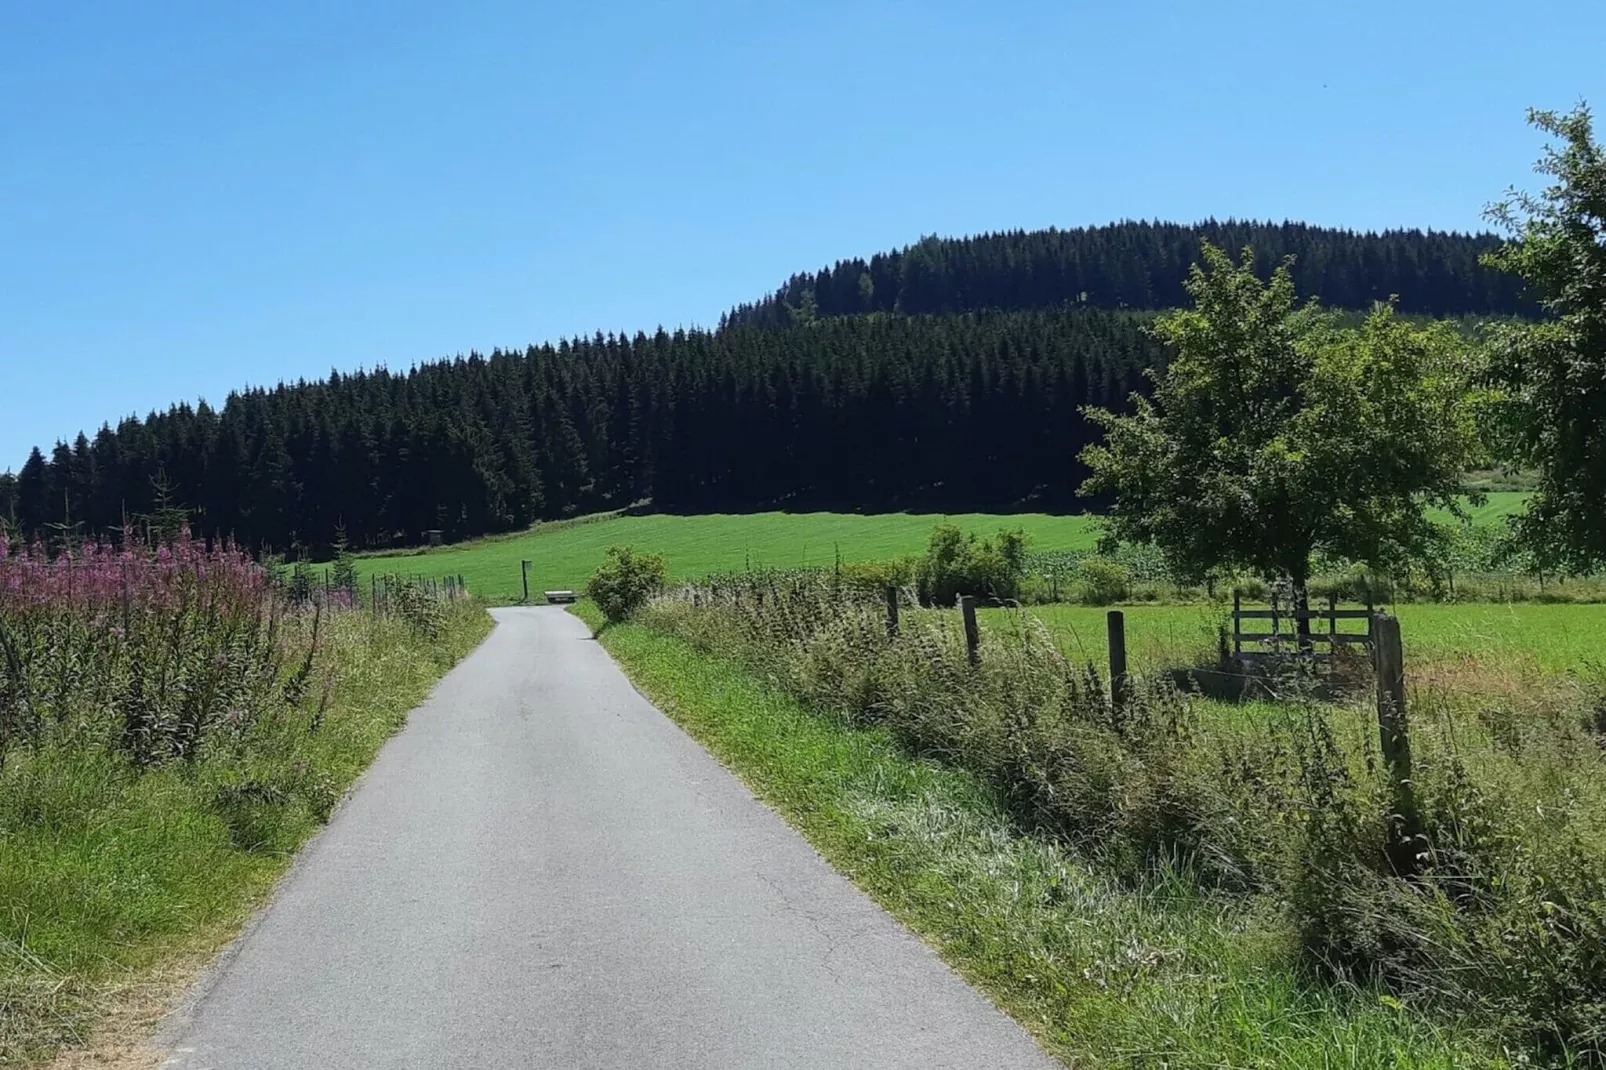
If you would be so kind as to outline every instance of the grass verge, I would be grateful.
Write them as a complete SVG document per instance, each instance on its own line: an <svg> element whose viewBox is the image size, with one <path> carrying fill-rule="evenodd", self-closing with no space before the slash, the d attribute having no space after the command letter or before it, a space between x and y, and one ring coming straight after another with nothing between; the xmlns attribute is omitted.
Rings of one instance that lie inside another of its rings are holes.
<svg viewBox="0 0 1606 1070"><path fill-rule="evenodd" d="M136 772L123 758L101 748L52 744L11 753L0 773L0 1065L27 1065L48 1060L60 1052L124 1044L150 1027L171 997L238 929L286 868L295 851L438 679L488 633L492 622L479 607L464 602L444 613L440 638L428 640L400 621L351 612L331 617L318 666L332 683L320 726L309 733L303 725L267 726L251 747Z"/></svg>
<svg viewBox="0 0 1606 1070"><path fill-rule="evenodd" d="M1301 973L1288 921L1262 901L1211 894L1183 875L1160 871L1138 888L1116 882L1047 840L1019 832L996 794L970 773L908 756L884 729L854 727L841 717L814 713L750 670L637 624L603 630L601 642L647 695L804 835L826 859L918 934L1067 1063L1080 1066L1251 1067L1461 1067L1505 1064L1471 1035L1412 1014L1396 1001L1369 989L1315 984ZM593 606L576 610L595 629L601 622Z"/></svg>

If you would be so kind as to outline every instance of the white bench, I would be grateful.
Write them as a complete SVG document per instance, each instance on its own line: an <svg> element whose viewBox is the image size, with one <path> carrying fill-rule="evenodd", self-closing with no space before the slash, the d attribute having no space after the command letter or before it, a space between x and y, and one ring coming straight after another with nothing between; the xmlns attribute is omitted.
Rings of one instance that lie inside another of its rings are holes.
<svg viewBox="0 0 1606 1070"><path fill-rule="evenodd" d="M576 593L572 590L548 590L543 592L545 598L548 603L571 603L575 602L577 598Z"/></svg>

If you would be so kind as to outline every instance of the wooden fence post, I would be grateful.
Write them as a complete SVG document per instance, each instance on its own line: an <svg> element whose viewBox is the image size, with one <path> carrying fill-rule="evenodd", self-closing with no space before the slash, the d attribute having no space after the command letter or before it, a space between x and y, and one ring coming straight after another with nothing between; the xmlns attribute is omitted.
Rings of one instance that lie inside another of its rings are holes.
<svg viewBox="0 0 1606 1070"><path fill-rule="evenodd" d="M979 662L979 643L980 639L975 610L975 597L963 594L958 599L963 623L968 659L973 666Z"/></svg>
<svg viewBox="0 0 1606 1070"><path fill-rule="evenodd" d="M529 601L528 568L529 560L521 560L521 575L523 587L523 597L522 601L526 603Z"/></svg>
<svg viewBox="0 0 1606 1070"><path fill-rule="evenodd" d="M1406 712L1406 695L1401 634L1398 618L1380 613L1372 618L1375 659L1378 719L1381 752L1391 783L1393 812L1389 815L1387 853L1394 871L1402 876L1413 874L1417 870L1416 841L1422 831L1412 778L1412 762Z"/></svg>
<svg viewBox="0 0 1606 1070"><path fill-rule="evenodd" d="M1241 611L1241 591L1235 587L1233 597L1233 655L1235 660L1241 660L1242 649L1241 630L1241 621L1239 615Z"/></svg>
<svg viewBox="0 0 1606 1070"><path fill-rule="evenodd" d="M1118 715L1124 712L1129 702L1129 683L1124 625L1124 612L1112 609L1107 615L1107 629L1112 710Z"/></svg>
<svg viewBox="0 0 1606 1070"><path fill-rule="evenodd" d="M887 620L887 633L889 638L896 638L899 634L899 594L896 586L888 585L885 589L885 596Z"/></svg>

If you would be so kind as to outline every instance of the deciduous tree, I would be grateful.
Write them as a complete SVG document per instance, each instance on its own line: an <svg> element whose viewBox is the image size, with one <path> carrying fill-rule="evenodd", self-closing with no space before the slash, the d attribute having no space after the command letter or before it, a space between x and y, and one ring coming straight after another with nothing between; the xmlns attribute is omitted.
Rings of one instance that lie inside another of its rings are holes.
<svg viewBox="0 0 1606 1070"><path fill-rule="evenodd" d="M1123 540L1155 544L1180 573L1201 578L1221 569L1247 569L1289 581L1302 594L1319 553L1377 564L1432 554L1441 534L1426 512L1434 504L1456 509L1464 472L1475 459L1478 440L1468 391L1469 367L1461 340L1448 326L1413 327L1380 304L1359 328L1344 328L1313 304L1299 305L1286 263L1265 283L1255 275L1251 252L1238 263L1209 246L1187 282L1195 307L1161 316L1153 329L1171 353L1167 370L1156 375L1152 400L1134 395L1132 415L1088 409L1107 437L1080 455L1093 472L1082 492L1114 495L1110 532Z"/></svg>
<svg viewBox="0 0 1606 1070"><path fill-rule="evenodd" d="M1515 191L1489 208L1489 217L1509 230L1518 240L1489 255L1488 262L1519 275L1548 318L1538 323L1501 325L1492 332L1489 349L1491 370L1504 395L1495 409L1502 444L1515 461L1538 468L1539 484L1518 524L1519 534L1540 559L1583 571L1606 563L1606 150L1594 138L1590 111L1583 104L1571 112L1531 111L1530 123L1561 141L1546 148L1535 170L1556 180L1537 195Z"/></svg>

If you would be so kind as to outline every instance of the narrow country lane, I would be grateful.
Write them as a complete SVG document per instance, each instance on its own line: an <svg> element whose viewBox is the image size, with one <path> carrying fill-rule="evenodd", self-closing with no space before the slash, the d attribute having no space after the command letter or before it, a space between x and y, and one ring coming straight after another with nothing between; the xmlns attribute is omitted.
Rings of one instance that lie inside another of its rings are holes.
<svg viewBox="0 0 1606 1070"><path fill-rule="evenodd" d="M789 828L636 691L578 620L556 608L498 610L494 635L448 677L389 744L328 828L310 844L262 917L163 1031L169 1067L196 1070L427 1068L997 1068L1057 1066L1024 1033L826 864Z"/></svg>

